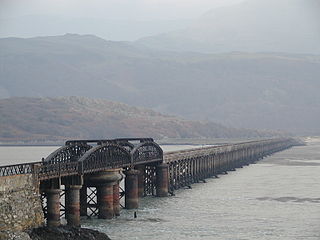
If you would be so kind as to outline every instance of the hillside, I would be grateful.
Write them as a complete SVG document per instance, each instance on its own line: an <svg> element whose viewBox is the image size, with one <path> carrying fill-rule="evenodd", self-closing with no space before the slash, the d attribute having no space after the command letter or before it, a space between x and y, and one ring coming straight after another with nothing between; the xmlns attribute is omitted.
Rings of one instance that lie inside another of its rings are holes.
<svg viewBox="0 0 320 240"><path fill-rule="evenodd" d="M249 52L279 52L320 54L319 10L320 6L320 2L317 0L247 0L235 5L211 10L195 21L187 28L177 31L173 31L139 39L136 43L146 46L163 50L184 51L219 53L236 51Z"/></svg>
<svg viewBox="0 0 320 240"><path fill-rule="evenodd" d="M63 98L13 98L0 100L0 141L49 141L71 139L90 139L128 137L151 137L159 139L166 138L206 138L221 137L225 138L234 137L247 137L272 136L274 133L259 131L227 128L221 125L209 122L189 121L172 116L164 115L148 109L133 107L125 104L99 99L92 99L81 97L65 97Z"/></svg>
<svg viewBox="0 0 320 240"><path fill-rule="evenodd" d="M320 127L318 123L320 116L320 96L317 92L320 88L320 55L272 53L239 53L214 54L180 53L157 51L131 45L127 43L107 41L91 35L68 34L61 36L32 38L28 39L14 38L0 39L0 98L15 97L39 97L80 96L107 99L132 105L146 107L163 113L181 116L187 119L212 121L228 126L240 128L282 130L299 134L320 134Z"/></svg>

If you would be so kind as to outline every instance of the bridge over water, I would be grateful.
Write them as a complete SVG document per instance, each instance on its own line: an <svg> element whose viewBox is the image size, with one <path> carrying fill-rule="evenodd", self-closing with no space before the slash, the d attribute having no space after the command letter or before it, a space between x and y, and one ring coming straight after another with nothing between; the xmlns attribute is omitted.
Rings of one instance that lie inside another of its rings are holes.
<svg viewBox="0 0 320 240"><path fill-rule="evenodd" d="M78 140L68 141L61 147L40 162L20 164L0 167L0 177L23 174L33 174L39 187L43 205L43 210L49 226L59 226L61 216L65 216L68 225L75 226L80 226L80 216L92 217L96 215L100 218L105 219L120 215L120 198L125 197L124 209L138 209L139 198L149 195L154 195L160 197L165 197L182 187L187 187L196 182L203 181L207 178L223 174L254 162L274 153L301 144L293 138L282 138L207 147L164 153L159 145L150 138L125 138L108 140ZM123 189L120 184L123 177L125 183Z"/></svg>

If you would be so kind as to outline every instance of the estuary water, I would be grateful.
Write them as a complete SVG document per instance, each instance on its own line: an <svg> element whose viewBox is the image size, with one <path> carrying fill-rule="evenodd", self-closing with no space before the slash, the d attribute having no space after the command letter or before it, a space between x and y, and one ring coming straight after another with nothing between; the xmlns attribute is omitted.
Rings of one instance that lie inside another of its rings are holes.
<svg viewBox="0 0 320 240"><path fill-rule="evenodd" d="M292 148L268 157L257 163L215 178L207 179L207 183L192 184L192 189L182 189L175 192L175 196L165 198L147 197L140 200L140 208L136 210L137 218L133 218L134 210L121 210L121 216L113 220L82 219L82 226L99 230L109 235L111 239L137 239L145 240L156 239L165 240L169 239L232 240L272 240L276 239L283 240L320 240L320 138L309 138L306 146ZM0 159L1 165L21 162L38 161L58 147L0 147ZM12 155L13 149L16 153L13 159ZM176 146L180 149L184 146Z"/></svg>

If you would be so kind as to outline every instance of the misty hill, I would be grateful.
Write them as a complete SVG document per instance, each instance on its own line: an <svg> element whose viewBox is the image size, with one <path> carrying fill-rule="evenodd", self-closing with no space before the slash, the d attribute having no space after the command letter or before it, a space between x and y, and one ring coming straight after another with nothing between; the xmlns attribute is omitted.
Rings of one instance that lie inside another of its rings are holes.
<svg viewBox="0 0 320 240"><path fill-rule="evenodd" d="M218 124L208 122L190 121L185 120L172 116L164 115L148 109L133 107L125 104L99 99L92 99L81 97L65 97L63 98L13 98L0 100L0 141L35 141L62 140L75 138L86 139L129 137L175 138L234 137L250 137L271 136L275 133L250 130L244 130L228 128Z"/></svg>
<svg viewBox="0 0 320 240"><path fill-rule="evenodd" d="M318 121L320 117L320 56L310 55L268 53L254 53L205 54L162 52L134 46L126 43L106 41L91 35L82 35L68 34L63 36L32 38L28 39L14 38L0 39L0 98L19 96L39 97L74 96L82 96L108 99L125 103L135 106L144 106L160 112L181 116L188 119L201 120L208 120L230 126L242 128L283 130L303 134L320 134L320 127Z"/></svg>
<svg viewBox="0 0 320 240"><path fill-rule="evenodd" d="M215 9L208 12L188 27L179 31L174 31L140 39L136 43L150 47L165 50L184 51L207 52L216 53L236 51L249 52L280 52L320 54L320 20L319 15L320 1L316 0L248 0L236 5Z"/></svg>

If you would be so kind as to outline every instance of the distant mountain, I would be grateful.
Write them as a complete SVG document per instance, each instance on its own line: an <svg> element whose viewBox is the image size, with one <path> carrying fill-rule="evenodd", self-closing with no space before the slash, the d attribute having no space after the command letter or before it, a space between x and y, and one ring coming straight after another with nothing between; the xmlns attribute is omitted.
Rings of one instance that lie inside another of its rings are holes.
<svg viewBox="0 0 320 240"><path fill-rule="evenodd" d="M66 97L62 98L13 98L0 100L0 141L41 141L75 139L87 139L127 137L152 137L160 139L163 138L190 138L221 137L225 138L232 137L258 137L273 136L277 133L259 131L228 128L218 124L208 122L192 121L185 120L172 116L164 115L151 110L135 107L120 103L99 99L92 99L81 97Z"/></svg>
<svg viewBox="0 0 320 240"><path fill-rule="evenodd" d="M248 0L239 4L212 10L208 12L188 27L179 31L174 31L140 39L136 43L146 46L163 50L184 51L190 51L210 53L217 53L237 51L248 52L280 52L299 53L320 54L320 22L319 17L320 1L316 0Z"/></svg>
<svg viewBox="0 0 320 240"><path fill-rule="evenodd" d="M14 16L14 14L5 18L1 13L0 18L1 25L0 32L1 37L10 36L29 37L45 35L47 36L60 35L70 31L82 34L93 33L99 36L110 40L119 39L135 40L145 36L153 35L168 31L171 31L184 28L190 24L193 21L188 19L164 20L166 19L140 21L131 19L126 20L114 19L113 21L107 13L104 17L92 16L88 15L84 17L67 15L53 15L46 13L48 14L33 15L33 14Z"/></svg>
<svg viewBox="0 0 320 240"><path fill-rule="evenodd" d="M14 38L0 39L0 98L25 96L34 97L81 96L108 99L129 104L133 106L143 106L163 113L181 116L187 119L211 121L238 128L283 130L300 134L320 134L320 127L318 121L320 117L320 55L273 53L242 53L214 54L180 53L151 50L147 48L134 46L128 43L107 41L91 35L68 34L61 36L32 38L28 39Z"/></svg>

